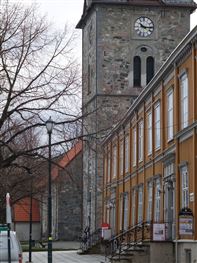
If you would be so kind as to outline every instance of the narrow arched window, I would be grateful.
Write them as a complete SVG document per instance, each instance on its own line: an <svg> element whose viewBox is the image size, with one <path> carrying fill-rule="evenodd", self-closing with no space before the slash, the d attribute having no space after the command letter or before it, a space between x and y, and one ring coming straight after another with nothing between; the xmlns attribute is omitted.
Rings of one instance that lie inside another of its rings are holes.
<svg viewBox="0 0 197 263"><path fill-rule="evenodd" d="M150 55L147 59L146 64L146 76L147 84L150 82L154 75L154 58L151 56Z"/></svg>
<svg viewBox="0 0 197 263"><path fill-rule="evenodd" d="M134 86L141 86L141 58L139 56L135 56L134 59Z"/></svg>

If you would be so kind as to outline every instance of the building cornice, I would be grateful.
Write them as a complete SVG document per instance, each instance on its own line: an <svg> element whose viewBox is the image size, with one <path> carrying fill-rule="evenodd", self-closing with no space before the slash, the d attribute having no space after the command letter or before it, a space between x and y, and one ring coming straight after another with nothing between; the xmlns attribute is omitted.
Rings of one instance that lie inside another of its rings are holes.
<svg viewBox="0 0 197 263"><path fill-rule="evenodd" d="M94 8L95 5L110 5L138 7L149 7L170 8L188 8L192 14L197 7L197 4L193 2L187 3L176 3L178 2L168 3L167 2L160 0L123 0L118 2L117 0L92 0L88 7L85 3L84 5L84 9L81 18L76 26L76 28L81 29L83 29L90 14Z"/></svg>

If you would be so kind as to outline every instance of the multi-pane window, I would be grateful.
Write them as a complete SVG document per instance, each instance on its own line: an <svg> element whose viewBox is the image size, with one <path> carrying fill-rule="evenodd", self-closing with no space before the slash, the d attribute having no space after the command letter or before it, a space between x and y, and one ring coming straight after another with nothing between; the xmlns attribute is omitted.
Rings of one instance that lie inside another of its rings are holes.
<svg viewBox="0 0 197 263"><path fill-rule="evenodd" d="M143 139L144 141L143 134L143 121L140 121L139 125L138 128L139 126L138 133L139 133L138 140L138 155L139 161L142 161L143 159Z"/></svg>
<svg viewBox="0 0 197 263"><path fill-rule="evenodd" d="M122 222L123 210L123 195L120 195L119 204L119 220L120 218L119 222L120 224L119 227L120 225L120 230L122 230L122 224L123 220Z"/></svg>
<svg viewBox="0 0 197 263"><path fill-rule="evenodd" d="M108 180L108 176L107 171L108 169L107 164L108 166L107 161L107 155L105 155L104 162L104 168L105 180L107 184Z"/></svg>
<svg viewBox="0 0 197 263"><path fill-rule="evenodd" d="M140 87L141 85L141 58L139 56L135 56L134 59L134 64L133 62L134 68L134 86L137 87L135 86Z"/></svg>
<svg viewBox="0 0 197 263"><path fill-rule="evenodd" d="M138 190L138 223L141 223L143 220L143 188L141 185Z"/></svg>
<svg viewBox="0 0 197 263"><path fill-rule="evenodd" d="M157 179L155 183L155 216L154 218L155 222L159 222L160 218L160 191L161 193L160 179Z"/></svg>
<svg viewBox="0 0 197 263"><path fill-rule="evenodd" d="M174 162L171 162L167 164L164 168L164 177L168 177L174 174Z"/></svg>
<svg viewBox="0 0 197 263"><path fill-rule="evenodd" d="M189 191L188 176L188 170L186 165L182 167L181 168L181 173L182 189L182 208L190 206L189 205Z"/></svg>
<svg viewBox="0 0 197 263"><path fill-rule="evenodd" d="M106 223L110 224L110 210L109 205L107 205L106 216Z"/></svg>
<svg viewBox="0 0 197 263"><path fill-rule="evenodd" d="M107 164L107 181L110 182L110 178L111 164L111 155L109 150L108 155L107 161L108 159Z"/></svg>
<svg viewBox="0 0 197 263"><path fill-rule="evenodd" d="M172 139L173 139L173 91L172 89L168 92L167 97L167 135L168 141Z"/></svg>
<svg viewBox="0 0 197 263"><path fill-rule="evenodd" d="M129 135L127 134L125 138L125 172L128 172L129 166Z"/></svg>
<svg viewBox="0 0 197 263"><path fill-rule="evenodd" d="M137 144L136 139L136 128L134 128L133 131L133 146L132 144L133 148L133 166L137 165L136 164L136 152L137 146L136 142Z"/></svg>
<svg viewBox="0 0 197 263"><path fill-rule="evenodd" d="M132 193L132 225L135 225L136 221L136 190L134 189Z"/></svg>
<svg viewBox="0 0 197 263"><path fill-rule="evenodd" d="M180 80L180 84L181 102L181 109L180 107L181 115L181 128L184 128L188 126L188 77L186 73L185 73L181 76Z"/></svg>
<svg viewBox="0 0 197 263"><path fill-rule="evenodd" d="M146 79L147 84L150 82L154 75L154 58L151 56L149 56L146 61L146 77L147 81Z"/></svg>
<svg viewBox="0 0 197 263"><path fill-rule="evenodd" d="M112 230L112 234L115 234L115 230L116 218L116 210L115 203L113 202L111 202L110 209L110 226Z"/></svg>
<svg viewBox="0 0 197 263"><path fill-rule="evenodd" d="M160 131L161 127L160 112L160 103L157 103L155 107L155 147L156 149L160 148L161 144L161 129Z"/></svg>
<svg viewBox="0 0 197 263"><path fill-rule="evenodd" d="M124 174L123 173L123 151L124 147L123 149L124 143L123 145L123 140L121 140L120 143L120 148L119 159L119 163L120 175Z"/></svg>
<svg viewBox="0 0 197 263"><path fill-rule="evenodd" d="M113 178L115 178L117 174L117 147L115 144L113 147Z"/></svg>
<svg viewBox="0 0 197 263"><path fill-rule="evenodd" d="M147 214L147 221L151 221L152 219L152 208L153 192L153 183L151 180L148 184L148 199Z"/></svg>
<svg viewBox="0 0 197 263"><path fill-rule="evenodd" d="M128 226L128 193L125 193L124 198L124 230L127 230Z"/></svg>
<svg viewBox="0 0 197 263"><path fill-rule="evenodd" d="M147 121L148 135L147 146L148 150L148 154L151 154L152 152L152 112L149 112L147 117Z"/></svg>

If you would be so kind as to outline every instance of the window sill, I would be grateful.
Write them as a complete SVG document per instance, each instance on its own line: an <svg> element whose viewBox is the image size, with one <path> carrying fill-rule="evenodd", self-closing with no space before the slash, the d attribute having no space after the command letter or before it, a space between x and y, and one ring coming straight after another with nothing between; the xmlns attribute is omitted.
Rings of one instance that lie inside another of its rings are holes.
<svg viewBox="0 0 197 263"><path fill-rule="evenodd" d="M170 143L174 141L174 137L169 139L168 138L167 143Z"/></svg>
<svg viewBox="0 0 197 263"><path fill-rule="evenodd" d="M160 149L161 151L161 146L160 146L156 148L155 147L155 152L159 151Z"/></svg>

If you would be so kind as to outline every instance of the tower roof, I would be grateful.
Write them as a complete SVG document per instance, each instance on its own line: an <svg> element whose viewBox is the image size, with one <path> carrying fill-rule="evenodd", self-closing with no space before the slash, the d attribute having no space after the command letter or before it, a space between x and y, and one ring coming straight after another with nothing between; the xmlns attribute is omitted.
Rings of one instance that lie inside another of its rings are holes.
<svg viewBox="0 0 197 263"><path fill-rule="evenodd" d="M83 13L76 27L77 28L83 28L85 22L87 18L90 13L93 6L97 4L97 5L101 4L112 5L119 5L138 6L144 6L163 7L182 7L190 9L191 14L197 7L197 4L192 0L84 0L84 4Z"/></svg>

